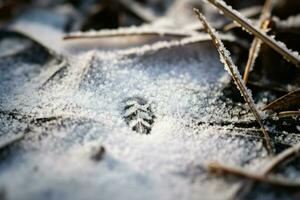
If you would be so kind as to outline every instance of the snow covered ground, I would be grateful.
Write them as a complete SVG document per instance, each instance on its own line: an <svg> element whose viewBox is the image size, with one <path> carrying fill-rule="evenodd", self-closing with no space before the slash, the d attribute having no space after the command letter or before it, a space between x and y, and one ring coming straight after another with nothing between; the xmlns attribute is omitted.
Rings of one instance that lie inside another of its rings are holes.
<svg viewBox="0 0 300 200"><path fill-rule="evenodd" d="M205 40L199 43L179 42L158 43L119 51L105 51L94 49L74 53L62 48L63 41L53 38L53 46L41 35L40 40L46 45L60 51L63 57L39 49L36 54L21 53L19 57L5 55L0 57L0 107L3 112L0 116L0 136L5 137L22 132L26 132L25 138L20 142L9 149L0 163L0 187L4 188L7 199L19 200L100 199L204 199L227 199L237 187L239 183L214 176L206 171L205 166L211 160L235 166L244 166L253 171L262 163L266 153L261 141L250 137L239 137L244 131L232 129L232 125L216 126L210 124L225 122L253 121L252 117L239 108L233 108L220 98L223 90L230 82L229 76L220 62L216 51L210 41ZM150 103L155 119L149 135L140 134L130 128L123 118L124 100L131 97L142 97ZM8 45L15 46L18 42L14 39L2 39L0 41L0 54ZM92 158L101 145L106 149L103 157L99 162ZM22 113L17 119L4 113ZM14 51L22 52L21 46ZM21 44L36 46L29 42ZM55 33L47 32L54 37Z"/></svg>

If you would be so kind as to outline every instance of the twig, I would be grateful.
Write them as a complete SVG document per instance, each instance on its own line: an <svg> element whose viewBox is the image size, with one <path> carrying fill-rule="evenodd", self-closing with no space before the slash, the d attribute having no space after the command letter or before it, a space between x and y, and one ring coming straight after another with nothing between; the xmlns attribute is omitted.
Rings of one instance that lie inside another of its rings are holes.
<svg viewBox="0 0 300 200"><path fill-rule="evenodd" d="M243 17L238 12L227 5L223 1L217 0L206 0L215 6L227 16L234 20L239 24L245 29L257 37L265 43L284 57L287 61L291 62L297 66L298 67L300 67L300 57L297 52L293 52L285 47L284 44L277 41L273 38L264 33L258 28L254 27L249 20Z"/></svg>
<svg viewBox="0 0 300 200"><path fill-rule="evenodd" d="M243 79L247 84L248 77L250 72L253 68L253 66L258 55L260 51L261 43L262 43L260 39L257 37L255 37L252 43L249 51L248 58L245 70L243 77ZM265 0L265 2L258 24L263 31L265 31L268 27L269 23L268 19L269 19L271 15L270 13L272 5L272 0Z"/></svg>
<svg viewBox="0 0 300 200"><path fill-rule="evenodd" d="M244 99L248 105L254 116L258 122L261 128L264 135L266 147L269 154L273 154L273 150L269 135L268 134L265 129L259 113L258 112L255 107L254 101L249 93L247 88L244 83L237 68L233 63L233 62L229 56L230 53L227 50L224 46L222 42L218 37L216 32L215 31L208 23L203 15L196 9L194 9L196 14L197 14L198 18L203 25L205 29L211 37L213 42L217 49L220 55L221 61L224 63L225 67L233 79L235 83L240 91Z"/></svg>
<svg viewBox="0 0 300 200"><path fill-rule="evenodd" d="M228 166L214 162L212 162L208 164L208 170L218 173L227 173L242 177L253 180L254 181L271 184L271 185L281 187L293 189L300 189L300 183L298 182L294 182L288 181L284 179L280 178L280 179L273 176L267 176L255 173L251 173L242 169L234 167Z"/></svg>

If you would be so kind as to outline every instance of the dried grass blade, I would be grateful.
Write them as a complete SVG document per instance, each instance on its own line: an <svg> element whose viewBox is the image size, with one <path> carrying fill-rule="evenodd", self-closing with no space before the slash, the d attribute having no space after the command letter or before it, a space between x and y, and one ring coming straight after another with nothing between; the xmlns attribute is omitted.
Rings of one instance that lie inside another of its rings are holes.
<svg viewBox="0 0 300 200"><path fill-rule="evenodd" d="M245 29L257 37L261 40L266 44L283 56L286 60L292 63L298 67L300 67L300 57L298 53L299 52L294 52L288 49L287 48L283 43L277 41L260 30L260 29L253 26L250 21L241 15L235 10L230 7L225 3L223 1L217 0L206 0L209 2L219 9L225 15L233 20L234 20L239 24Z"/></svg>
<svg viewBox="0 0 300 200"><path fill-rule="evenodd" d="M297 89L273 101L263 108L263 110L271 110L276 112L277 111L285 111L292 108L300 108L300 89Z"/></svg>
<svg viewBox="0 0 300 200"><path fill-rule="evenodd" d="M261 43L262 43L260 39L256 37L255 37L252 43L249 51L247 63L245 69L244 76L243 74L243 79L247 84L248 77L250 72L253 68L255 61L260 51ZM268 19L269 19L271 15L270 13L272 6L272 0L266 0L261 14L260 19L258 23L258 26L261 27L262 31L265 31L268 27L269 23Z"/></svg>
<svg viewBox="0 0 300 200"><path fill-rule="evenodd" d="M288 188L293 189L300 189L300 183L298 182L294 182L290 181L280 178L280 179L273 176L268 176L260 175L256 173L251 173L245 170L239 168L228 166L214 162L208 164L208 170L218 173L227 173L246 178L254 181L271 184L271 185L275 186Z"/></svg>
<svg viewBox="0 0 300 200"><path fill-rule="evenodd" d="M208 23L203 15L196 9L194 9L196 14L197 14L198 18L203 25L205 30L206 30L211 37L213 42L217 49L220 55L221 60L224 64L226 69L229 73L233 79L238 88L241 93L241 94L248 105L250 109L260 126L264 135L265 142L266 148L269 154L273 154L273 150L269 135L268 134L264 127L264 125L261 119L260 115L256 109L253 99L242 79L240 74L237 68L230 57L230 54L224 46L222 42L218 37L216 32Z"/></svg>
<svg viewBox="0 0 300 200"><path fill-rule="evenodd" d="M267 165L263 167L261 174L262 176L266 176L270 174L273 170L286 161L294 160L300 156L300 143L297 143L296 145L289 148L285 150L279 154L274 157ZM254 182L252 181L248 181L241 185L240 184L240 188L237 191L233 196L237 198L235 199L244 199L244 198L252 189L254 185Z"/></svg>
<svg viewBox="0 0 300 200"><path fill-rule="evenodd" d="M197 33L189 33L177 31L170 31L172 30L164 31L159 31L142 29L138 30L139 29L127 28L121 28L123 29L113 30L102 30L97 32L93 31L87 32L76 32L70 33L64 36L62 40L78 39L91 38L103 38L129 36L165 36L176 37L181 38L190 36L194 34L194 35Z"/></svg>
<svg viewBox="0 0 300 200"><path fill-rule="evenodd" d="M280 118L295 117L300 117L300 111L284 111L279 113L278 114L279 119Z"/></svg>
<svg viewBox="0 0 300 200"><path fill-rule="evenodd" d="M285 150L279 154L275 156L269 164L263 168L262 173L263 175L267 175L271 173L273 169L274 170L277 167L282 163L286 161L291 158L295 159L300 156L300 143L298 143L298 144Z"/></svg>

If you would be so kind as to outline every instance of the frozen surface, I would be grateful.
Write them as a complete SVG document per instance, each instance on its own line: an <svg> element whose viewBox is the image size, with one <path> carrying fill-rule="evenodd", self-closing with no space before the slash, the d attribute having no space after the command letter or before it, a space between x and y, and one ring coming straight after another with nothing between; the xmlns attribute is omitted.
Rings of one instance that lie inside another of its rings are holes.
<svg viewBox="0 0 300 200"><path fill-rule="evenodd" d="M62 199L70 200L91 199L200 199L226 199L237 187L238 183L211 175L205 169L206 162L216 161L235 166L244 166L254 171L267 154L261 141L250 137L239 137L245 130L234 129L232 124L247 121L253 122L253 118L243 109L234 107L221 99L223 89L229 84L230 79L219 60L217 52L208 40L196 43L168 42L133 48L116 52L93 50L88 50L74 55L70 53L61 58L45 50L44 63L31 54L23 54L24 47L16 47L13 56L7 54L0 58L0 138L22 132L26 133L25 139L8 149L0 164L0 187L4 188L7 198L15 200ZM133 97L141 97L151 104L152 111L155 117L150 133L146 135L135 132L127 124L123 117L124 100ZM106 149L102 160L96 161L92 159L94 149L102 145ZM15 46L15 39L1 39L0 49L8 49L7 45ZM53 49L60 47L61 41L53 39ZM45 44L51 44L41 36L40 40ZM41 55L41 50L35 54Z"/></svg>

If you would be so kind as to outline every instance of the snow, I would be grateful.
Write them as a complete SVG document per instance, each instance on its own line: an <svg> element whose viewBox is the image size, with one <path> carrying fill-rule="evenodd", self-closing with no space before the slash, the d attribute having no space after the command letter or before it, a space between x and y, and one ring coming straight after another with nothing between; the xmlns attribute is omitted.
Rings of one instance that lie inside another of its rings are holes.
<svg viewBox="0 0 300 200"><path fill-rule="evenodd" d="M225 137L235 131L220 129L216 135L216 129L208 125L199 126L192 121L212 122L225 119L232 120L226 108L219 107L218 98L225 82L229 81L228 76L219 63L215 61L218 57L209 40L198 43L186 42L166 48L152 46L112 52L94 50L68 57L66 69L52 78L46 85L42 84L49 70L49 77L60 63L50 62L47 66L31 65L14 66L15 72L8 74L12 80L18 77L23 85L22 90L17 90L8 96L5 88L1 88L1 109L16 110L26 115L35 117L62 116L62 118L44 123L41 127L31 124L29 133L18 149L13 150L14 156L1 164L0 185L4 185L10 199L93 199L100 196L104 199L154 199L197 199L201 195L208 198L222 199L224 194L231 190L233 186L228 185L220 179L212 178L206 180L207 175L202 169L197 174L197 182L191 183L194 176L181 174L188 174L212 160L238 165L242 165L266 154L265 150L257 142L236 137ZM156 118L149 136L137 134L125 123L122 115L124 99L134 96L141 96L151 103L151 107ZM94 145L103 145L107 151L103 159L97 163L90 159L90 152ZM33 70L39 69L33 79L26 79L21 76L29 67ZM5 75L1 73L0 82L4 83ZM216 191L224 191L223 195L216 195Z"/></svg>
<svg viewBox="0 0 300 200"><path fill-rule="evenodd" d="M54 28L43 29L42 25L36 24L29 27L36 32L26 32L46 46L63 53L63 59L50 54L48 62L24 62L26 57L0 59L0 111L17 112L24 114L17 120L0 112L0 138L27 131L25 139L16 146L12 146L0 164L0 188L4 188L9 199L18 200L57 199L146 199L200 199L218 199L222 200L238 188L239 183L226 180L209 174L205 169L207 162L216 161L235 166L243 166L255 171L254 165L258 166L267 155L261 140L243 136L246 132L231 125L216 126L222 122L235 123L254 120L248 113L238 116L242 109L231 106L220 98L223 90L230 81L229 77L219 60L218 54L206 35L196 36L176 41L161 41L157 43L112 51L100 49L89 49L75 53L67 50L61 40L61 31ZM148 135L138 134L129 127L124 118L124 100L137 96L142 97L149 103L156 118ZM101 145L106 149L103 159L97 162L91 158L92 150ZM55 119L35 124L29 122L34 119L55 116ZM0 42L0 49L7 48L7 44L14 44L13 38L5 42Z"/></svg>

